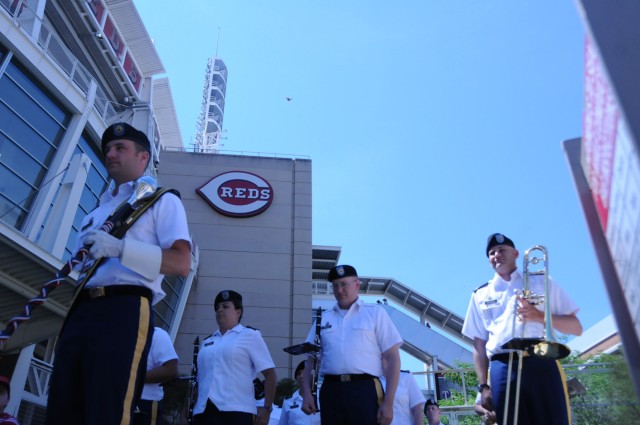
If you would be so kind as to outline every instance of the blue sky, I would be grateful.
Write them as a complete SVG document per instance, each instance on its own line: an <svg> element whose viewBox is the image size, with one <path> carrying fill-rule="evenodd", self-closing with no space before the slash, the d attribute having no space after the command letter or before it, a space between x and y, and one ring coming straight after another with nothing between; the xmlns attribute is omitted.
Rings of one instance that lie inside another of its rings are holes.
<svg viewBox="0 0 640 425"><path fill-rule="evenodd" d="M513 238L522 255L529 246L540 244L549 248L550 273L582 308L579 315L586 329L610 313L611 308L561 142L581 135L584 85L584 25L573 0L508 1L408 0L293 1L197 0L182 2L163 0L134 0L168 73L185 145L191 144L199 111L207 58L218 52L229 68L224 125L227 131L224 150L306 155L313 160L313 244L342 246L341 262L355 265L361 275L394 278L463 316L472 290L493 276L484 252L487 235L498 231Z"/></svg>

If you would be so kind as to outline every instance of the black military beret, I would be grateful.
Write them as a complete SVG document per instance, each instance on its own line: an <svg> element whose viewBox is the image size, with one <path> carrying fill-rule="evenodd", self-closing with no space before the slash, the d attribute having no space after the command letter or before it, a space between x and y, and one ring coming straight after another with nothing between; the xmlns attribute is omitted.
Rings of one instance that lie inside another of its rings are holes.
<svg viewBox="0 0 640 425"><path fill-rule="evenodd" d="M494 246L501 245L506 245L515 248L513 241L504 235L500 233L494 233L488 237L486 249L486 254L488 258L489 252Z"/></svg>
<svg viewBox="0 0 640 425"><path fill-rule="evenodd" d="M328 281L332 282L337 279L353 276L357 277L358 276L355 268L349 265L340 265L332 268L329 272L328 277Z"/></svg>
<svg viewBox="0 0 640 425"><path fill-rule="evenodd" d="M222 290L216 297L214 301L214 308L218 306L218 304L224 302L229 301L233 302L234 306L237 308L242 308L242 297L239 293L232 290Z"/></svg>
<svg viewBox="0 0 640 425"><path fill-rule="evenodd" d="M426 407L430 406L431 405L436 405L434 406L440 407L439 404L431 399L430 399L426 401L425 408L425 413L426 411Z"/></svg>
<svg viewBox="0 0 640 425"><path fill-rule="evenodd" d="M137 129L126 123L114 123L106 129L102 135L101 146L104 154L107 143L113 140L122 139L130 140L142 146L146 151L151 152L151 145L149 140L145 133Z"/></svg>

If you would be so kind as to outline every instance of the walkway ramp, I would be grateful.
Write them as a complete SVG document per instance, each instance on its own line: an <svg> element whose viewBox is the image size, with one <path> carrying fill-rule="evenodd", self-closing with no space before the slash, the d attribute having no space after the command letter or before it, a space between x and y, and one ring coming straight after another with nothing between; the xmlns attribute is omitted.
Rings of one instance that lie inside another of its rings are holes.
<svg viewBox="0 0 640 425"><path fill-rule="evenodd" d="M457 343L426 325L420 322L392 306L387 304L380 305L386 310L394 324L400 332L404 341L402 350L423 362L432 365L434 361L438 364L438 369L456 367L456 362L473 363L473 358L471 347L467 345L463 346Z"/></svg>

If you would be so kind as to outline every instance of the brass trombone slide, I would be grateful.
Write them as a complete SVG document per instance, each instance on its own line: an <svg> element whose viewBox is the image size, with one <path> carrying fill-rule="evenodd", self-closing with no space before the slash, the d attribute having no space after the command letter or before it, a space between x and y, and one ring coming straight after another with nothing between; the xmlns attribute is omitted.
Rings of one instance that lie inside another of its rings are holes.
<svg viewBox="0 0 640 425"><path fill-rule="evenodd" d="M516 381L514 412L514 424L517 424L523 357L525 351L530 355L557 360L567 357L570 353L570 349L565 345L558 342L555 338L553 329L549 290L548 253L546 247L538 244L525 251L523 262L523 292L519 295L531 304L537 304L544 303L544 319L545 325L543 337L525 338L524 336L526 321L523 325L520 337L514 337L506 343L501 346L501 348L510 350L509 357L508 376L505 401L503 425L507 425L510 397L512 365L514 350L518 353L518 369ZM544 295L532 293L530 287L530 278L535 275L543 276ZM517 300L514 304L512 335L515 334L518 304ZM530 265L537 265L542 262L542 267L532 271Z"/></svg>

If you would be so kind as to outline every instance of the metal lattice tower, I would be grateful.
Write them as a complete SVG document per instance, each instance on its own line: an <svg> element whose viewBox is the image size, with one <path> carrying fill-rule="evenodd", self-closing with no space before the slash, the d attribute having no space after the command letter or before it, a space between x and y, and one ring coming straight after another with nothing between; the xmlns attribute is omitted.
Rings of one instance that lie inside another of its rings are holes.
<svg viewBox="0 0 640 425"><path fill-rule="evenodd" d="M201 112L196 125L196 131L194 139L194 148L195 152L215 153L219 151L222 132L226 88L228 71L223 61L217 57L208 58L201 107Z"/></svg>

